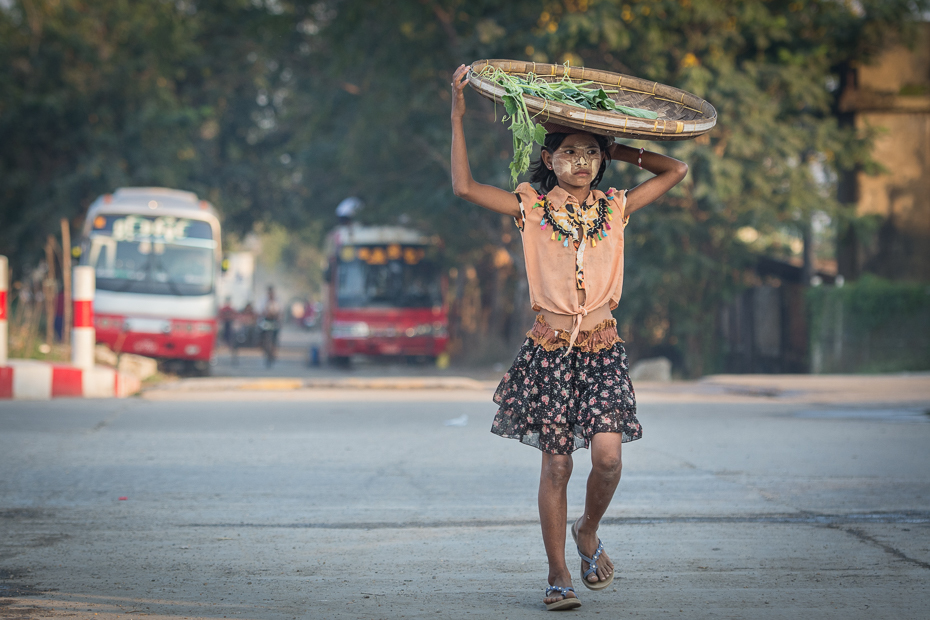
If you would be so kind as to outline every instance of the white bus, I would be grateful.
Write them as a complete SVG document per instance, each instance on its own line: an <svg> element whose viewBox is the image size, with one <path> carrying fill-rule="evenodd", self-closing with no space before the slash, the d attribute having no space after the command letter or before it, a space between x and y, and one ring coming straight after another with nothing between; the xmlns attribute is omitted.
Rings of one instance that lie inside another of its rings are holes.
<svg viewBox="0 0 930 620"><path fill-rule="evenodd" d="M116 352L135 353L164 360L183 360L190 369L205 374L215 345L217 305L216 286L222 262L220 224L214 207L190 192L161 188L120 188L112 194L101 195L91 206L84 222L81 264L93 266L96 272L95 323L97 342L106 344Z"/></svg>

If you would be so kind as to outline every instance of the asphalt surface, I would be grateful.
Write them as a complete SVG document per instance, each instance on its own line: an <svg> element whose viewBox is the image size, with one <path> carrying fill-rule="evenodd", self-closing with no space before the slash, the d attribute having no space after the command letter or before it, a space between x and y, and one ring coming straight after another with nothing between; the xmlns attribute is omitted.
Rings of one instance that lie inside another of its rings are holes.
<svg viewBox="0 0 930 620"><path fill-rule="evenodd" d="M530 618L545 613L541 601L547 571L536 511L539 452L487 432L495 410L487 387L444 389L283 389L189 382L123 401L4 402L0 411L0 618L135 618ZM791 388L802 381L783 378L764 389L732 378L729 390L671 386L639 390L644 439L625 446L623 481L599 533L619 570L616 584L601 593L578 588L583 605L573 616L651 618L930 618L930 415L930 379L925 375L887 382L870 399L866 381L838 384L815 399ZM569 516L580 514L589 452L580 451L569 491Z"/></svg>

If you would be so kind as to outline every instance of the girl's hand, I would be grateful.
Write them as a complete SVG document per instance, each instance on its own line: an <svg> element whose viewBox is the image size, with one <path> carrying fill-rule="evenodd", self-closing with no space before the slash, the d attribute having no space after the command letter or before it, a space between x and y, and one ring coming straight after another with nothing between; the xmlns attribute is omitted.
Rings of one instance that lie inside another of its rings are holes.
<svg viewBox="0 0 930 620"><path fill-rule="evenodd" d="M461 65L454 72L452 84L453 91L452 106L452 133L451 166L453 190L456 195L475 204L495 212L514 217L520 216L519 202L514 194L496 187L476 182L472 176L469 164L462 120L466 109L464 89L468 81L469 66Z"/></svg>
<svg viewBox="0 0 930 620"><path fill-rule="evenodd" d="M469 82L467 76L469 68L465 65L461 65L456 70L453 76L452 86L453 90L452 103L452 119L462 119L466 109L464 94L465 85Z"/></svg>

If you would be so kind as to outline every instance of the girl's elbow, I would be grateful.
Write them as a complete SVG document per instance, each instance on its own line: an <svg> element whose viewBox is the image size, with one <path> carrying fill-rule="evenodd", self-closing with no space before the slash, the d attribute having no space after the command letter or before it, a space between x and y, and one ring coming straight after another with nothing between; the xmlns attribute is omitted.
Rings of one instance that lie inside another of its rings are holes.
<svg viewBox="0 0 930 620"><path fill-rule="evenodd" d="M677 175L679 182L685 178L689 170L689 166L684 162L679 161L675 168L676 177Z"/></svg>
<svg viewBox="0 0 930 620"><path fill-rule="evenodd" d="M464 178L453 176L453 191L456 196L470 201L470 197L474 194L474 181L468 178Z"/></svg>

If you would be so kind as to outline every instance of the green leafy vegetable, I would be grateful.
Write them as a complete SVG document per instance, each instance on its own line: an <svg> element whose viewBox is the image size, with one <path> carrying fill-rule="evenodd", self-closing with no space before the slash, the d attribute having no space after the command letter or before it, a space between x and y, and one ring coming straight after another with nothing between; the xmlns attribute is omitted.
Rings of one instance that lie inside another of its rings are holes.
<svg viewBox="0 0 930 620"><path fill-rule="evenodd" d="M510 165L512 184L516 186L518 177L528 170L534 144L543 145L546 134L545 127L535 122L524 101L524 94L593 110L613 111L639 118L654 120L658 115L652 111L620 105L609 96L619 91L599 88L586 88L594 82L576 83L563 76L560 81L549 82L531 73L525 78L509 74L498 68L488 66L479 73L480 77L489 79L505 89L502 99L506 114L503 119L504 123L510 122L509 128L513 135L514 157Z"/></svg>

